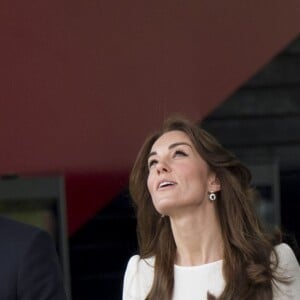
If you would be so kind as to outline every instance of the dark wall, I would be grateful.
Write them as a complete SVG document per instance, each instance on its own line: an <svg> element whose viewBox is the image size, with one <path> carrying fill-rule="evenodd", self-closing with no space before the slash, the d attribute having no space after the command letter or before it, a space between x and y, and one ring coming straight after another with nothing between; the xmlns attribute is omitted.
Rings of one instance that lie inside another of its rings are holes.
<svg viewBox="0 0 300 300"><path fill-rule="evenodd" d="M295 236L300 244L300 223L297 214L300 209L300 204L298 200L300 181L300 83L300 38L296 38L284 51L279 54L225 101L202 122L204 127L216 136L223 144L229 148L242 160L246 162L260 159L277 161L279 168L279 178L278 187L280 191L281 223L283 229Z"/></svg>

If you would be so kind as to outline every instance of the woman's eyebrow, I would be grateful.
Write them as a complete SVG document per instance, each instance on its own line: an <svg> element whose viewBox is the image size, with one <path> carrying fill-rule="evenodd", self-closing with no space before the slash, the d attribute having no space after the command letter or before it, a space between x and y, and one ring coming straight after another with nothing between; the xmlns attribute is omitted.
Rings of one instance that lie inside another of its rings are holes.
<svg viewBox="0 0 300 300"><path fill-rule="evenodd" d="M189 143L183 142L178 142L176 143L171 144L168 148L170 150L178 146L183 145L189 146L191 149L192 147ZM157 155L157 152L156 151L152 151L148 156L148 160L151 156L156 155Z"/></svg>
<svg viewBox="0 0 300 300"><path fill-rule="evenodd" d="M152 156L157 154L157 152L155 151L154 151L150 152L150 154L148 155L148 159Z"/></svg>
<svg viewBox="0 0 300 300"><path fill-rule="evenodd" d="M183 142L179 142L171 144L168 148L169 150L178 146L182 145L186 145L190 147L191 149L192 147L189 143Z"/></svg>

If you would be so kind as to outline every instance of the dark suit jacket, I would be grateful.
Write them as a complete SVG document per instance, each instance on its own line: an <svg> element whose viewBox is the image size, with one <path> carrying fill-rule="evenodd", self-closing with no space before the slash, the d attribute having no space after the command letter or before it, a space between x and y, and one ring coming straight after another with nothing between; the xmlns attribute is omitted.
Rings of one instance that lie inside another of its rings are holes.
<svg viewBox="0 0 300 300"><path fill-rule="evenodd" d="M61 272L53 241L47 233L37 228L0 217L0 300L64 300L66 299Z"/></svg>

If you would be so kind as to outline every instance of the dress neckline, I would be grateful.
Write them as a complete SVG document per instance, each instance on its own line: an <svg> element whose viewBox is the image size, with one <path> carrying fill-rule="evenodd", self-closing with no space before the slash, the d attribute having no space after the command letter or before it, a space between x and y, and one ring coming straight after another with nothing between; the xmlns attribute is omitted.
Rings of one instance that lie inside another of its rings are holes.
<svg viewBox="0 0 300 300"><path fill-rule="evenodd" d="M183 266L175 264L174 265L175 268L178 269L198 269L202 268L211 267L219 265L223 263L223 259L221 259L219 260L199 265L189 266Z"/></svg>

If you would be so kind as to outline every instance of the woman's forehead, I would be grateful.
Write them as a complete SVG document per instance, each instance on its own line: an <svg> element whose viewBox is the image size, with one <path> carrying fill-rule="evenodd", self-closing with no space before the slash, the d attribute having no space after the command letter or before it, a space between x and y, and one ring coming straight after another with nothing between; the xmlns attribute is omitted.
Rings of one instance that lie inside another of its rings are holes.
<svg viewBox="0 0 300 300"><path fill-rule="evenodd" d="M156 149L164 148L168 148L171 145L175 143L181 143L181 142L190 144L192 147L193 145L190 139L187 134L182 131L176 130L173 131L170 131L165 133L158 138L154 143L152 146L151 151L156 151Z"/></svg>

